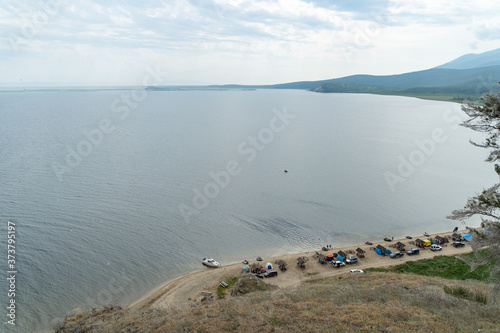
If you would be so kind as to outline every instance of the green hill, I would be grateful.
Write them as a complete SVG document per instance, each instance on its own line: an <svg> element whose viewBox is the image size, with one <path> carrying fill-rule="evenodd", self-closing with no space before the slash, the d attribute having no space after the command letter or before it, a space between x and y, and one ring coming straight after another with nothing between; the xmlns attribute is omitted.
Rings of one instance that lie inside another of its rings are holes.
<svg viewBox="0 0 500 333"><path fill-rule="evenodd" d="M478 54L467 54L460 57L452 61L435 68L461 69L474 68L496 66L500 66L500 49L496 49L494 50Z"/></svg>
<svg viewBox="0 0 500 333"><path fill-rule="evenodd" d="M156 90L219 89L294 89L309 90L324 93L365 93L410 96L423 98L461 102L465 99L478 99L481 95L497 88L500 80L500 48L479 54L468 54L440 66L425 70L393 75L354 75L333 79L314 81L302 81L270 85L239 85L235 84L203 86L148 87L147 89Z"/></svg>
<svg viewBox="0 0 500 333"><path fill-rule="evenodd" d="M356 75L337 79L323 83L318 87L313 90L317 92L330 93L366 93L400 95L420 97L430 99L437 99L455 101L462 101L465 99L477 99L483 94L497 88L500 80L500 66L487 67L467 69L451 69L437 68L416 72L408 73L397 75L380 76L364 75Z"/></svg>

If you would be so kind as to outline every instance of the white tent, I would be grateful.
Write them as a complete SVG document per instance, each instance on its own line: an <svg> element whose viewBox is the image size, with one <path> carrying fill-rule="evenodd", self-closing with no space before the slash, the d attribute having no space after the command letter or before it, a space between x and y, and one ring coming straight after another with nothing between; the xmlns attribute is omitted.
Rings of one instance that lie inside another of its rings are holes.
<svg viewBox="0 0 500 333"><path fill-rule="evenodd" d="M269 269L267 270L272 269L273 269L273 267L271 263L269 262L268 262L265 267L267 268L265 269Z"/></svg>

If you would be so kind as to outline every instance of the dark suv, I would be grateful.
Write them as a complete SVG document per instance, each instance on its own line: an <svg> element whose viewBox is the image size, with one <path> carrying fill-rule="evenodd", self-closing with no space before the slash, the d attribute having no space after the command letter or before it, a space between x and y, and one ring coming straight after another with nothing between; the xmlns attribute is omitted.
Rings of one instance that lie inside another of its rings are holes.
<svg viewBox="0 0 500 333"><path fill-rule="evenodd" d="M268 271L264 273L264 277L268 278L269 277L274 277L278 275L278 272L275 270L270 270L272 271Z"/></svg>
<svg viewBox="0 0 500 333"><path fill-rule="evenodd" d="M395 252L390 254L390 258L396 258L403 257L404 255L404 253L400 252Z"/></svg>
<svg viewBox="0 0 500 333"><path fill-rule="evenodd" d="M407 250L407 254L410 255L415 255L419 254L419 250L418 248L414 248L414 249Z"/></svg>
<svg viewBox="0 0 500 333"><path fill-rule="evenodd" d="M456 242L453 243L453 246L456 247L464 247L465 245L465 243L456 241Z"/></svg>

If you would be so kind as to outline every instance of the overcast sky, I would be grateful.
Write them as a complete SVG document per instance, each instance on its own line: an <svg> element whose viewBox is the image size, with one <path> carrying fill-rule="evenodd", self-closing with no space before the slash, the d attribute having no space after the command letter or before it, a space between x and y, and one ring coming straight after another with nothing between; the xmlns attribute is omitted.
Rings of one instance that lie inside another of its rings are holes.
<svg viewBox="0 0 500 333"><path fill-rule="evenodd" d="M38 84L101 85L141 85L149 67L157 67L166 74L161 84L265 84L334 78L354 74L392 74L427 69L452 60L466 53L479 53L500 47L500 0L455 1L435 0L204 0L127 1L43 0L0 1L0 85Z"/></svg>

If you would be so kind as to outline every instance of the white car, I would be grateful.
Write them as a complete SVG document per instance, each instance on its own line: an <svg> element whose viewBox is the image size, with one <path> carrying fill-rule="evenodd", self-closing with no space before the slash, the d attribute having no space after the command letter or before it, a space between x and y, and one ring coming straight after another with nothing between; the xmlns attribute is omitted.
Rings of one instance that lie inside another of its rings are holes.
<svg viewBox="0 0 500 333"><path fill-rule="evenodd" d="M350 273L364 273L364 271L360 269L352 269L351 268Z"/></svg>
<svg viewBox="0 0 500 333"><path fill-rule="evenodd" d="M438 251L442 250L442 247L441 246L436 244L432 244L430 247L431 250L434 251Z"/></svg>
<svg viewBox="0 0 500 333"><path fill-rule="evenodd" d="M345 263L341 261L332 261L331 263L333 267L338 268L345 266Z"/></svg>

